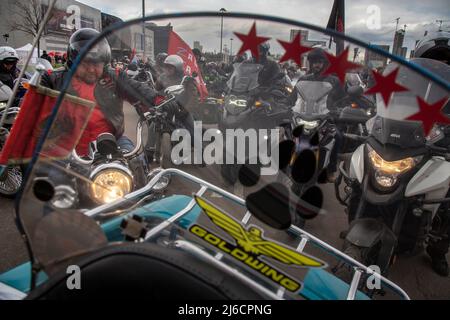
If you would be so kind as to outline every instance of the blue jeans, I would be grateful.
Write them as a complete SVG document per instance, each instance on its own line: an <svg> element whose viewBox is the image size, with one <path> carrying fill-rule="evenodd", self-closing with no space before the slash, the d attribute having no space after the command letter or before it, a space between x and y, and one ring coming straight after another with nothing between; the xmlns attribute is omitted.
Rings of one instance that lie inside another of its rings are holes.
<svg viewBox="0 0 450 320"><path fill-rule="evenodd" d="M127 152L131 152L134 148L135 147L134 144L127 136L123 135L118 139L117 140L117 144L121 150L126 150Z"/></svg>

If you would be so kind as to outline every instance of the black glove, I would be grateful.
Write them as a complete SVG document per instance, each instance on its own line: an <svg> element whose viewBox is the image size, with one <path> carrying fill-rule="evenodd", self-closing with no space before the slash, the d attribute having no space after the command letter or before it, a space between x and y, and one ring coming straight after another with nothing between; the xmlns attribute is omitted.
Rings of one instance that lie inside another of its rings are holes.
<svg viewBox="0 0 450 320"><path fill-rule="evenodd" d="M173 114L178 115L183 109L181 105L175 100L173 100L163 105L163 110L168 113L168 115L172 116Z"/></svg>

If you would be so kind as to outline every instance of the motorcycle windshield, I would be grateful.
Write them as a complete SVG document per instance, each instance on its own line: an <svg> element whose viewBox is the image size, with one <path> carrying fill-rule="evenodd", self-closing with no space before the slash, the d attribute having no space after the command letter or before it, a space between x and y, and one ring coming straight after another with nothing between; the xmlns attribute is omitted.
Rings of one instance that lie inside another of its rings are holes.
<svg viewBox="0 0 450 320"><path fill-rule="evenodd" d="M298 98L296 108L298 113L303 114L307 116L312 116L323 115L329 112L327 106L328 96L332 89L332 85L328 82L314 81L304 81L302 80L297 82L296 87L298 94Z"/></svg>
<svg viewBox="0 0 450 320"><path fill-rule="evenodd" d="M233 63L233 72L230 78L227 83L227 85L230 91L236 93L247 93L259 87L258 78L263 66L259 64L255 63L247 62L243 62L239 63Z"/></svg>
<svg viewBox="0 0 450 320"><path fill-rule="evenodd" d="M433 133L433 129L439 125L445 125L450 113L449 91L428 78L417 75L415 71L392 62L384 71L384 75L388 75L394 72L398 72L396 84L398 92L392 92L387 106L387 101L381 94L377 94L376 99L377 114L379 119L375 119L371 121L373 126L371 130L373 136L382 143L391 143L406 148L411 148L423 146L428 136ZM429 70L443 79L450 79L450 67L438 61L429 59L417 58L412 60L413 63ZM431 121L423 125L421 120L425 117L428 117L426 109L437 103L436 114L429 114L430 119L437 116L442 120L438 122Z"/></svg>
<svg viewBox="0 0 450 320"><path fill-rule="evenodd" d="M347 227L340 219L341 227L321 228L334 216L344 216L344 209L336 202L332 185L322 188L316 182L321 160L314 153L296 158L293 146L296 140L292 133L298 124L292 115L285 112L295 106L291 94L299 95L303 112L314 115L326 113L327 97L332 89L329 82L300 81L295 88L264 88L267 97L276 90L274 99L252 101L244 126L223 112L224 101L230 96L229 89L247 91L257 88L262 64L242 62L239 49L257 55L258 46L240 35L252 35L255 27L258 36L270 38L270 53L267 62L275 80L281 71L276 64L287 60L297 68L309 68L306 56L285 55L286 51L280 42L289 42L291 31L303 27L292 21L230 14L224 17L227 38L234 37L233 51L217 48L216 24L220 17L216 13L152 16L146 19L145 37L141 37L142 20L111 26L91 42L79 43L80 55L67 63L71 66L43 76L38 86L31 85L22 103L19 115L9 136L15 138L2 151L3 161L7 153L9 164L28 163L23 190L18 194L17 217L32 254L32 264L50 275L85 255L120 242L149 241L163 246L174 241L184 241L195 246L181 248L199 257L197 250L208 253L207 263L220 263L237 271L240 275L269 289L272 298L286 298L345 299L351 281L336 278L332 273L333 266L344 259L337 233ZM214 92L221 94L214 97L203 79L208 76L205 62L215 62L218 72L232 74L228 82L215 83ZM155 83L137 81L126 76L127 65L132 63L152 73ZM309 31L312 39L330 38L327 30ZM197 40L203 47L202 57L195 56L190 45ZM339 66L333 67L341 73L329 76L344 85L345 75ZM356 60L353 69L364 70L363 60ZM162 64L159 53L169 53ZM172 227L176 237L167 240ZM303 182L304 187L296 189L297 181ZM299 228L305 220L307 231ZM349 40L344 45L357 45ZM237 98L236 104L246 104Z"/></svg>

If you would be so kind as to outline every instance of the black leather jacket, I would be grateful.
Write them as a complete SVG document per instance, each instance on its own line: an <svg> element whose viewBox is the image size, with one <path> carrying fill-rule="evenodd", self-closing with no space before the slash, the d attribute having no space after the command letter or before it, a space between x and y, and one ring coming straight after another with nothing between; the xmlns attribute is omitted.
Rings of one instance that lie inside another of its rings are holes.
<svg viewBox="0 0 450 320"><path fill-rule="evenodd" d="M13 89L14 85L14 80L19 77L20 71L17 67L12 68L11 72L7 70L0 65L0 81L5 85L6 85L12 89Z"/></svg>
<svg viewBox="0 0 450 320"><path fill-rule="evenodd" d="M118 138L123 135L124 129L124 122L123 101L125 100L131 103L140 102L149 107L153 106L153 102L156 96L156 92L147 85L129 78L124 71L117 74L113 68L106 67L102 78L98 81L94 91L95 98L103 113L115 130L114 134ZM42 77L41 84L54 90L61 90L68 73L67 69L55 71L50 74L46 74ZM66 93L77 96L77 92L70 85Z"/></svg>

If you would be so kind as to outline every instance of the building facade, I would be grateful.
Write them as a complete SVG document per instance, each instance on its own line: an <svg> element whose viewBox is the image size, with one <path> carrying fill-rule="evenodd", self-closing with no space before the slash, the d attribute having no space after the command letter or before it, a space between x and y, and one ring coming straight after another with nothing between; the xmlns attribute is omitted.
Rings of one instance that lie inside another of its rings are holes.
<svg viewBox="0 0 450 320"><path fill-rule="evenodd" d="M379 55L369 50L365 50L365 57L364 61L365 65L369 67L370 68L377 68L384 67L387 65L388 61L387 57ZM387 45L373 45L389 53L390 47L391 46Z"/></svg>
<svg viewBox="0 0 450 320"><path fill-rule="evenodd" d="M72 33L78 29L88 27L101 31L101 11L76 1L70 0L60 0L56 2L51 18L45 26L43 37L42 35L39 44L41 50L60 52L66 52L68 41ZM14 30L12 26L13 22L22 19L19 15L13 13L18 10L16 3L28 4L28 6L32 12L40 9L32 8L32 3L26 0L4 0L0 2L0 33L9 35L7 43L4 38L0 39L0 45L8 45L15 48L21 47L33 41L33 35L18 30ZM43 12L47 11L49 0L40 0L40 8Z"/></svg>

